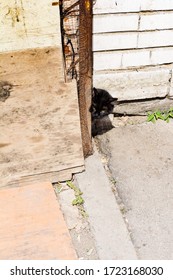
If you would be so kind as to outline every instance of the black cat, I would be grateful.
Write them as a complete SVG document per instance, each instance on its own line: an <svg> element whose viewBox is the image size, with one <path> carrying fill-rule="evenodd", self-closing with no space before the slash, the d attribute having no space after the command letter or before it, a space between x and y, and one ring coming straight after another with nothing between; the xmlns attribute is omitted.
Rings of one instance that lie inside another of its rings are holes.
<svg viewBox="0 0 173 280"><path fill-rule="evenodd" d="M117 98L113 98L106 90L100 89L94 87L93 89L92 98L92 104L90 110L90 111L92 115L92 119L99 118L100 118L104 116L108 115L111 113L112 113L114 106L118 103Z"/></svg>

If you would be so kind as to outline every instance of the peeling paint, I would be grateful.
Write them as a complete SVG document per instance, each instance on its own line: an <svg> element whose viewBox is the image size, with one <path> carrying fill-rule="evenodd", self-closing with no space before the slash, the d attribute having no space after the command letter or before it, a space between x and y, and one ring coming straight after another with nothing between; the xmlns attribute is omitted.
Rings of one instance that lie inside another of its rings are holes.
<svg viewBox="0 0 173 280"><path fill-rule="evenodd" d="M5 16L6 18L11 17L12 23L12 27L14 27L16 23L20 22L20 18L22 10L20 7L8 7L8 11L6 15Z"/></svg>
<svg viewBox="0 0 173 280"><path fill-rule="evenodd" d="M53 46L61 44L61 40L59 24L59 6L52 7L50 0L43 0L40 7L39 1L13 0L2 0L0 4L0 24L0 52L18 50L38 47Z"/></svg>

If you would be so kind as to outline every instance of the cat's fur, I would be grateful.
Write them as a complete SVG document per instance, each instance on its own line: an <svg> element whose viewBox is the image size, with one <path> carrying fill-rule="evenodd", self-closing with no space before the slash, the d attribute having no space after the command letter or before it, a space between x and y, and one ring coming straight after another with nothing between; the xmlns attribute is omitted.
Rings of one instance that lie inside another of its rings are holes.
<svg viewBox="0 0 173 280"><path fill-rule="evenodd" d="M104 116L108 115L111 113L112 113L114 107L117 103L117 98L113 98L106 90L93 87L92 100L92 104L90 110L90 111L92 115L92 119L99 118L100 118Z"/></svg>

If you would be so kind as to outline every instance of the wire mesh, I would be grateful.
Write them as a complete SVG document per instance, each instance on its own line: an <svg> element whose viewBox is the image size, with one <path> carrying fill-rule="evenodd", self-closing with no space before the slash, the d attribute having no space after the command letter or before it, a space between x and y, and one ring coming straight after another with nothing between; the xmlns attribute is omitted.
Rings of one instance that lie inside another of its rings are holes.
<svg viewBox="0 0 173 280"><path fill-rule="evenodd" d="M62 41L64 58L65 68L66 80L68 81L72 79L76 79L78 82L79 76L79 2L81 1L73 0L61 0L60 5L61 28L62 37Z"/></svg>

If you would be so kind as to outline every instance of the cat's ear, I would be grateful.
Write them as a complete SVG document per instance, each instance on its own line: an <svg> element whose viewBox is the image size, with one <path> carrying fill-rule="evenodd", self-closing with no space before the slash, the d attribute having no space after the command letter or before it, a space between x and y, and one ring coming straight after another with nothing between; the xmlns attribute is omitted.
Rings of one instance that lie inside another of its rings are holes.
<svg viewBox="0 0 173 280"><path fill-rule="evenodd" d="M116 104L118 99L119 98L115 98L111 97L110 102L112 104Z"/></svg>
<svg viewBox="0 0 173 280"><path fill-rule="evenodd" d="M98 91L94 86L93 88L93 93L95 96L98 95Z"/></svg>

